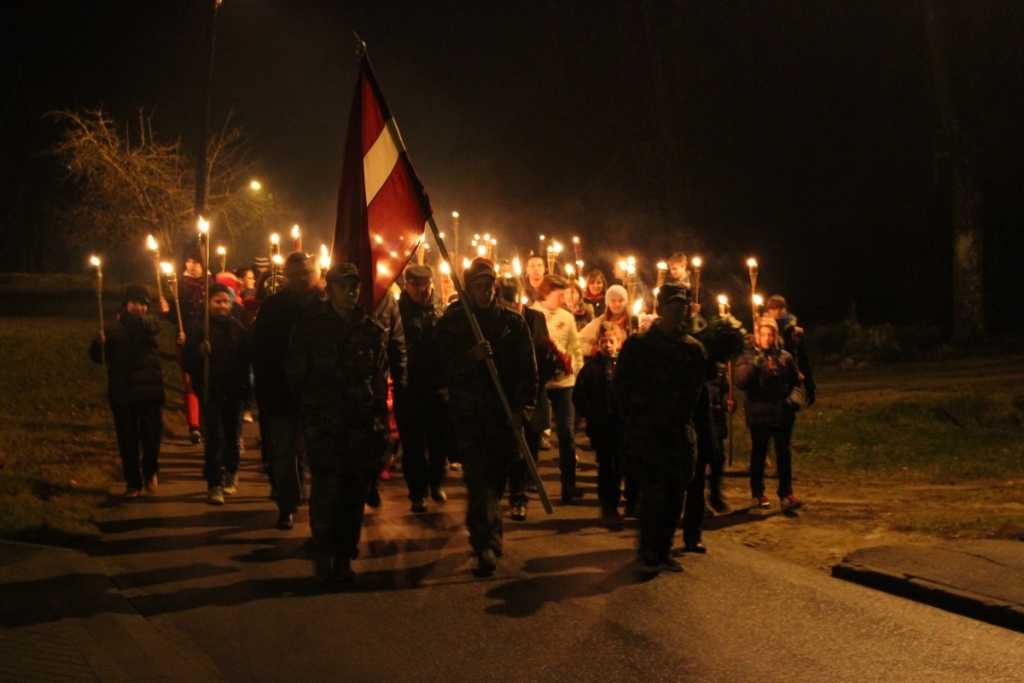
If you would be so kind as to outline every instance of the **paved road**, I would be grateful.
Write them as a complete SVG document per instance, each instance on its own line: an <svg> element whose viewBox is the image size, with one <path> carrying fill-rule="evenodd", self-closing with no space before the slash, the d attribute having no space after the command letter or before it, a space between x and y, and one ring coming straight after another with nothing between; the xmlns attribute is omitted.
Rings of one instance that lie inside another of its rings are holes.
<svg viewBox="0 0 1024 683"><path fill-rule="evenodd" d="M608 531L597 524L594 469L582 470L588 505L560 507L548 518L535 502L525 524L506 523L506 553L494 578L475 580L464 527L465 494L460 481L451 482L449 502L423 515L410 514L401 477L383 485L384 506L368 514L356 585L342 592L327 590L313 579L302 549L309 533L304 509L293 532L273 530L276 514L252 450L245 458L239 493L222 508L206 506L197 447L170 444L163 457L160 493L106 510L101 525L106 536L92 556L134 606L202 679L232 681L755 681L759 683L803 681L1024 681L1024 635L866 589L770 557L709 533L709 555L683 557L686 573L644 580L633 568L635 529ZM542 469L552 491L557 485L553 452L547 452Z"/></svg>

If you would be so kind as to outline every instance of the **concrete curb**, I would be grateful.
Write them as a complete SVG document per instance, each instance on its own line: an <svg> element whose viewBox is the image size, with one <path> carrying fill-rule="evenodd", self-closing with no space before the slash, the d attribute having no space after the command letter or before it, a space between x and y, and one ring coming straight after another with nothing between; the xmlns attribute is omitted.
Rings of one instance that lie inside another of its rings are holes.
<svg viewBox="0 0 1024 683"><path fill-rule="evenodd" d="M846 560L832 568L832 576L978 620L1020 632L1024 632L1024 607L905 573Z"/></svg>

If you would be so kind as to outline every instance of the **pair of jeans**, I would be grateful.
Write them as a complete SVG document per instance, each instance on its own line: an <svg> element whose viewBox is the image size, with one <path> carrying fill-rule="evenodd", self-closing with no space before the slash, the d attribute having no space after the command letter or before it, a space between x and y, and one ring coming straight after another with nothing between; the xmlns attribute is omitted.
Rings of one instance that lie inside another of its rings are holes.
<svg viewBox="0 0 1024 683"><path fill-rule="evenodd" d="M575 419L572 398L573 387L546 389L551 406L555 429L558 441L560 478L563 497L572 496L576 488L576 450L574 426Z"/></svg>
<svg viewBox="0 0 1024 683"><path fill-rule="evenodd" d="M780 499L792 493L792 464L791 443L793 423L779 427L772 427L752 426L750 430L752 447L750 469L750 484L753 497L758 497L764 494L765 489L764 474L769 440L773 441L777 466L778 486L777 493Z"/></svg>
<svg viewBox="0 0 1024 683"><path fill-rule="evenodd" d="M158 460L163 430L163 424L160 400L150 400L114 407L113 414L117 440L126 486L133 490L142 490L143 482L159 472ZM140 445L142 454L140 473Z"/></svg>
<svg viewBox="0 0 1024 683"><path fill-rule="evenodd" d="M205 432L204 436L205 444L204 453L205 457L204 472L208 487L223 486L223 473L236 474L240 464L240 443L242 407L241 399L225 401L210 401L202 405Z"/></svg>

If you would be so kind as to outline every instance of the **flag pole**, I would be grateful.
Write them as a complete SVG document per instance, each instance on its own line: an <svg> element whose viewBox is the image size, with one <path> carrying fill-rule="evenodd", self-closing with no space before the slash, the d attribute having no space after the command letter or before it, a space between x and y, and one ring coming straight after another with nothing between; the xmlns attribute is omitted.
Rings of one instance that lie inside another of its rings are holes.
<svg viewBox="0 0 1024 683"><path fill-rule="evenodd" d="M444 260L452 271L452 280L474 335L477 342L484 340L478 321L472 311L460 278L457 275L448 252L432 214L427 211L427 219L438 247ZM522 429L514 430L520 451L529 473L537 489L538 496L547 514L553 514L553 509L539 474L536 463L531 454ZM513 411L502 388L493 358L489 355L485 360L487 368L508 420L512 419Z"/></svg>

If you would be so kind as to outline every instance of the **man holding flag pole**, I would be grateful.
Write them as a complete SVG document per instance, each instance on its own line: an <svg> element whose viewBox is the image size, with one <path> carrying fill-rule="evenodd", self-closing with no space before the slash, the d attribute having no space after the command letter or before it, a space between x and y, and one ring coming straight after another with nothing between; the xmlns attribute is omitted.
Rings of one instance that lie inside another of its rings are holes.
<svg viewBox="0 0 1024 683"><path fill-rule="evenodd" d="M332 255L334 262L349 261L355 265L361 282L359 305L364 311L374 311L415 251L424 230L424 223L429 222L444 260L451 266L451 261L433 218L429 199L412 166L394 119L381 93L366 53L365 44L357 38L357 52L360 58L360 73L353 99L347 134L339 193L337 222ZM507 397L493 357L481 351L482 356L474 360L483 377L489 376L494 403L504 412L504 421L510 425L521 424L522 412L533 405L518 405ZM514 437L512 451L518 446L520 456L526 458L528 468L538 486L542 502L549 513L551 509L520 428L511 428L510 438ZM485 340L471 306L460 306L476 349L484 348ZM537 373L529 337L524 325L522 331L530 356L534 379ZM465 301L467 296L458 278L452 277L460 298ZM493 562L484 558L479 569L493 571ZM492 276L491 302L494 298Z"/></svg>

